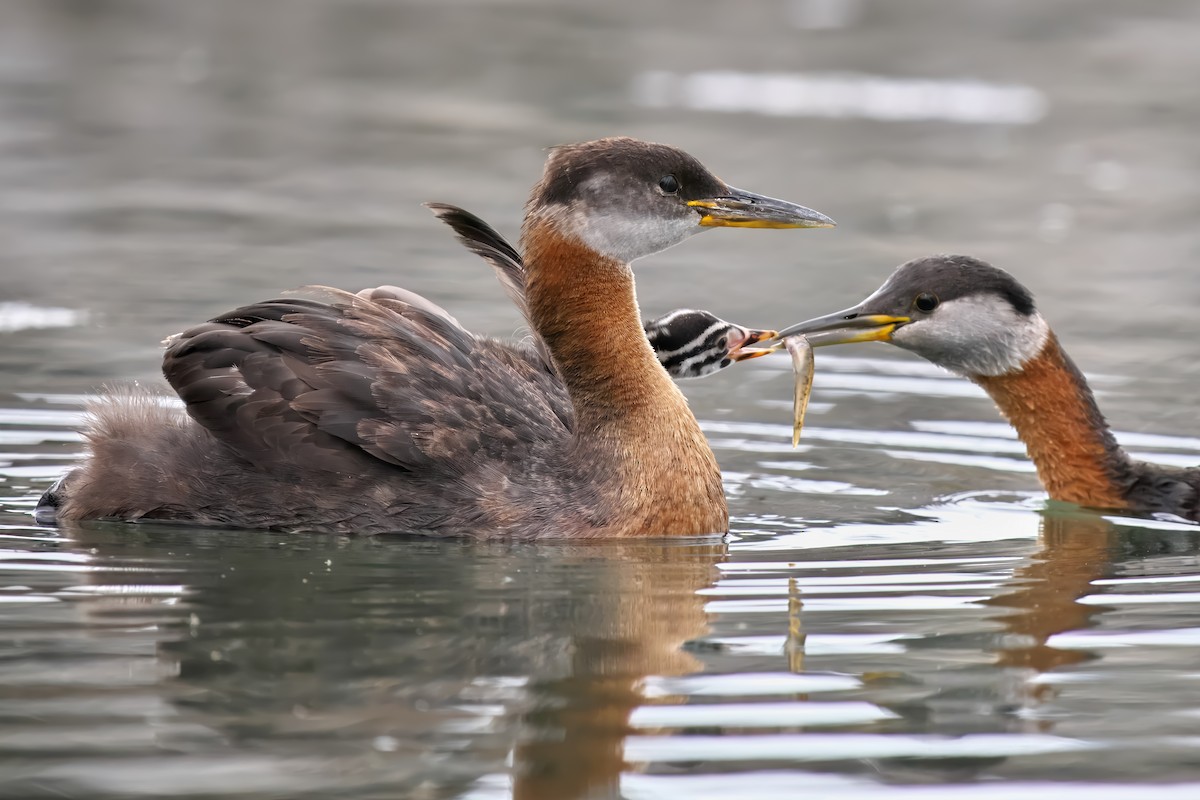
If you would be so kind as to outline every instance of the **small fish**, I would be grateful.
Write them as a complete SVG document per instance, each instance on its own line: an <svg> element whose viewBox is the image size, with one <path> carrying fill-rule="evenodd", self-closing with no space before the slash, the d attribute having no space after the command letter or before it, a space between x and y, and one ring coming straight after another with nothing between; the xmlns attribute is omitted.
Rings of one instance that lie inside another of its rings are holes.
<svg viewBox="0 0 1200 800"><path fill-rule="evenodd" d="M793 447L797 446L800 439L803 422L810 398L813 381L815 362L813 350L806 337L799 335L788 337L783 341L792 359L794 378L793 432L792 441Z"/></svg>

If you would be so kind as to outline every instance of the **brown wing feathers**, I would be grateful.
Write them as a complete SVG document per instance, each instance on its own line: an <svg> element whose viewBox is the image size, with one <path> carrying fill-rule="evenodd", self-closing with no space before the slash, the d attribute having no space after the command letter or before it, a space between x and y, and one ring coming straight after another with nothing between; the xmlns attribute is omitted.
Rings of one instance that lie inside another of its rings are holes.
<svg viewBox="0 0 1200 800"><path fill-rule="evenodd" d="M521 256L501 235L487 223L473 214L455 206L441 203L426 203L427 207L442 221L452 228L466 247L484 259L492 266L511 301L520 309L527 320L529 319L525 293L525 275Z"/></svg>
<svg viewBox="0 0 1200 800"><path fill-rule="evenodd" d="M368 468L367 457L407 470L430 471L449 479L477 467L479 460L507 460L521 457L568 434L570 405L560 384L522 354L493 341L474 337L448 320L393 299L374 301L342 292L341 302L326 304L303 299L276 300L245 307L182 333L168 346L163 371L196 421L243 458L263 467L301 463L307 468L352 472Z"/></svg>
<svg viewBox="0 0 1200 800"><path fill-rule="evenodd" d="M530 339L538 357L547 371L556 372L552 358L544 341L534 332L526 295L526 277L522 257L497 231L479 217L456 206L440 203L426 203L427 207L442 221L452 228L463 245L481 257L491 266L508 297L517 306L530 329Z"/></svg>
<svg viewBox="0 0 1200 800"><path fill-rule="evenodd" d="M317 469L348 471L361 467L362 455L332 431L321 430L292 402L319 387L323 382L309 356L305 339L311 340L317 331L283 321L288 312L304 307L319 308L320 304L303 301L276 301L249 306L184 332L170 344L164 356L163 373L184 402L191 417L244 459L266 469L290 463L302 463ZM341 392L352 393L354 387L342 383Z"/></svg>

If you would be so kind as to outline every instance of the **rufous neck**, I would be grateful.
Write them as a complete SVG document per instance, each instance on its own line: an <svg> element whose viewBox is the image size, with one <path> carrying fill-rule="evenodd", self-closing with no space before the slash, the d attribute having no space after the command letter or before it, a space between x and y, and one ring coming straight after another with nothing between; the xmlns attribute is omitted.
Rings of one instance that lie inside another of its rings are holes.
<svg viewBox="0 0 1200 800"><path fill-rule="evenodd" d="M550 222L528 227L524 237L528 303L532 324L547 343L571 396L579 420L603 419L615 420L643 414L667 404L673 406L683 398L657 360L645 336L635 295L632 271L628 265L594 251L577 238L558 233Z"/></svg>
<svg viewBox="0 0 1200 800"><path fill-rule="evenodd" d="M1081 372L1061 348L1055 335L1051 332L1042 351L1018 370L999 376L972 376L972 380L985 389L1018 433L1037 469L1039 477L1051 498L1086 506L1119 509L1127 506L1124 479L1129 467L1129 458L1116 442Z"/></svg>
<svg viewBox="0 0 1200 800"><path fill-rule="evenodd" d="M627 264L602 256L577 239L558 232L550 222L528 221L524 233L527 301L532 325L546 342L570 394L575 412L574 436L566 454L568 466L580 467L584 487L606 500L609 511L608 533L620 536L654 536L723 533L728 530L728 517L719 467L684 397L658 362L644 334L634 293L633 274Z"/></svg>

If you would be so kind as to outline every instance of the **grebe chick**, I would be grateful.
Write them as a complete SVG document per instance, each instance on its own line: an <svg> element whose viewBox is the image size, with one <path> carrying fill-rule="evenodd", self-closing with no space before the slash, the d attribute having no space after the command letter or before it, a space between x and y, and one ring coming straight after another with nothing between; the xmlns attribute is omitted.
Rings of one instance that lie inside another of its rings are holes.
<svg viewBox="0 0 1200 800"><path fill-rule="evenodd" d="M802 333L815 346L867 341L888 341L975 382L987 392L1023 441L1050 498L1091 507L1142 513L1165 512L1200 522L1200 468L1180 468L1135 461L1117 444L1082 373L1062 349L1054 333L1037 310L1031 292L1006 272L973 257L950 255L916 259L899 267L878 290L854 307L788 327L780 332L780 338Z"/></svg>
<svg viewBox="0 0 1200 800"><path fill-rule="evenodd" d="M757 348L749 346L774 338L776 331L750 329L721 319L705 310L679 309L643 324L645 334L659 361L671 376L678 379L708 376L734 363L766 355L774 351L768 348Z"/></svg>
<svg viewBox="0 0 1200 800"><path fill-rule="evenodd" d="M39 518L157 520L242 528L369 533L396 531L483 537L579 537L691 535L726 532L728 517L717 463L683 397L654 356L640 325L630 262L673 245L708 227L828 228L832 221L810 209L728 187L688 154L671 147L619 137L556 148L526 206L523 233L527 315L558 370L552 375L534 349L471 335L434 305L328 291L329 302L289 297L249 305L187 330L169 342L164 357L163 374L184 403L186 414L139 393L114 397L94 407L86 436L92 456L48 492L39 505Z"/></svg>
<svg viewBox="0 0 1200 800"><path fill-rule="evenodd" d="M678 309L658 318L642 323L645 334L658 359L671 377L677 379L698 378L713 374L734 363L766 355L774 351L769 348L758 348L751 346L776 337L776 331L752 329L722 320L706 310ZM428 203L428 207L444 222L454 230L461 242L491 265L505 290L524 315L533 330L525 298L525 271L520 254L493 228L479 217L456 206L440 203ZM362 291L376 297L390 295L400 299L414 297L412 293L397 287L386 286ZM530 334L533 344L546 360L547 368L554 371L548 352L536 334Z"/></svg>

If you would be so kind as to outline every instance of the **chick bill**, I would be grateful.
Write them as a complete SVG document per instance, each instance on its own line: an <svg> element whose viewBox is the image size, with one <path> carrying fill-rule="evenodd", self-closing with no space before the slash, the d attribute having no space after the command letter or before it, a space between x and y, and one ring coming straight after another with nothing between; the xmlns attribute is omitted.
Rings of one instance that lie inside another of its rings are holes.
<svg viewBox="0 0 1200 800"><path fill-rule="evenodd" d="M784 341L792 360L794 379L793 427L792 442L794 449L798 444L811 393L815 364L813 349L804 335L788 336Z"/></svg>

